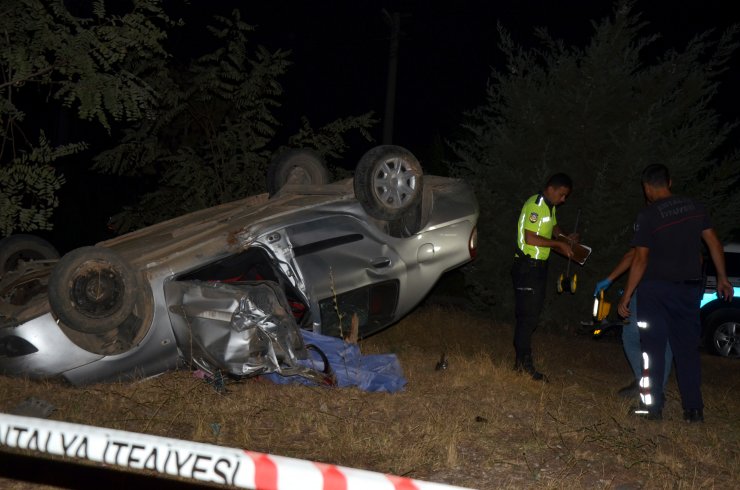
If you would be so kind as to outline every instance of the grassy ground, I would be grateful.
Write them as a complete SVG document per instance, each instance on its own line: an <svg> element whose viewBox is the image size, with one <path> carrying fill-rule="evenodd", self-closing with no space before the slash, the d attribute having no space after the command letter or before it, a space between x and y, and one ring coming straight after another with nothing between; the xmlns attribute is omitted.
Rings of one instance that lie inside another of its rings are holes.
<svg viewBox="0 0 740 490"><path fill-rule="evenodd" d="M545 385L511 371L513 361L509 320L475 317L458 310L426 306L388 330L360 343L364 353L396 352L409 381L404 393L376 394L357 390L274 385L257 379L227 385L227 393L220 393L188 372L176 372L136 383L100 385L78 388L0 377L0 410L7 411L31 395L46 400L57 408L49 418L230 446L476 488L597 488L622 489L655 488L737 488L740 476L740 361L702 356L706 424L685 424L674 378L669 382L667 404L662 423L633 419L627 412L636 401L618 398L614 392L631 380L619 342L610 338L594 341L590 337L535 334L537 366L551 378ZM0 488L25 489L29 484L0 479ZM443 351L449 360L447 370L434 370Z"/></svg>

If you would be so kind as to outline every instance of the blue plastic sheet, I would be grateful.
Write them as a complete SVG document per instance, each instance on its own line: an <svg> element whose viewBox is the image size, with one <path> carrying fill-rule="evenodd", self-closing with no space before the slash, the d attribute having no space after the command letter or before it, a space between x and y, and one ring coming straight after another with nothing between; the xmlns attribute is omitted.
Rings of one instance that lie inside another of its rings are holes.
<svg viewBox="0 0 740 490"><path fill-rule="evenodd" d="M403 375L401 367L395 354L384 354L362 355L358 345L348 343L338 338L321 335L309 331L301 330L305 344L317 346L326 356L336 378L336 386L343 387L356 387L367 392L386 392L390 393L402 391L407 382ZM288 384L295 383L307 385L318 384L300 376L282 376L276 373L272 373L262 376L278 384ZM324 370L324 365L318 354L309 350L309 360L298 362L319 371Z"/></svg>

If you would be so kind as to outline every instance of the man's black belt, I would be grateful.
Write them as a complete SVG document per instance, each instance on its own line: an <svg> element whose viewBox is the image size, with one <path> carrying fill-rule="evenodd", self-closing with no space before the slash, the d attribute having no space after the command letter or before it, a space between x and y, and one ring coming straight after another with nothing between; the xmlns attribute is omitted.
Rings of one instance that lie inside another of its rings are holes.
<svg viewBox="0 0 740 490"><path fill-rule="evenodd" d="M543 260L535 259L525 254L517 248L515 251L515 256L514 260L526 263L531 266L536 267L545 267L547 264L547 259Z"/></svg>

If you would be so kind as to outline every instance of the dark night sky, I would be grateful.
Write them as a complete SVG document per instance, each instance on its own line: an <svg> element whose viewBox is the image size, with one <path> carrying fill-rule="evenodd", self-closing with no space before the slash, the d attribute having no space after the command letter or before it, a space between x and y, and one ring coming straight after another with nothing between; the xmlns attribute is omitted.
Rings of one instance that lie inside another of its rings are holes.
<svg viewBox="0 0 740 490"><path fill-rule="evenodd" d="M502 57L497 47L496 23L500 22L520 44L532 43L534 27L544 26L556 37L583 46L593 31L590 19L599 20L611 14L614 3L600 0L519 0L434 2L426 1L297 1L275 0L258 7L252 2L242 7L243 19L257 26L255 40L272 48L290 48L294 64L284 82L286 119L306 114L316 126L340 116L374 110L379 117L383 116L386 89L390 31L382 10L402 13L394 142L422 152L438 135L449 136L458 128L462 112L483 102L486 83L492 67L501 67ZM740 17L731 13L733 3L714 0L675 2L640 0L634 7L649 24L645 34L661 33L664 37L654 45L659 51L671 47L681 50L695 33L716 28L717 35ZM717 108L727 117L738 118L738 100L732 97L740 77L737 71L726 76L717 101ZM373 133L379 143L382 136L382 122Z"/></svg>
<svg viewBox="0 0 740 490"><path fill-rule="evenodd" d="M496 25L499 21L519 44L532 45L534 27L547 27L552 36L583 47L593 33L591 19L600 20L612 13L613 2L601 0L507 0L446 2L415 0L275 0L259 2L241 0L193 1L188 8L178 0L168 4L179 10L192 27L170 37L184 57L204 53L204 30L196 27L216 13L226 14L238 6L244 21L257 27L251 42L275 49L291 50L292 67L282 81L285 93L279 118L285 123L284 138L296 131L299 117L305 114L316 128L341 116L358 115L371 110L382 119L386 93L390 30L382 10L401 13L394 144L406 146L424 162L436 137L449 138L459 128L463 112L483 103L491 67L500 67L503 59L497 47ZM660 52L671 47L682 50L693 34L715 28L717 35L740 18L732 13L732 3L713 0L676 2L639 0L634 7L649 24L644 34L662 33L663 37L654 46ZM105 239L106 218L121 208L106 194L121 186L111 181L96 189L71 175L61 196L63 205L57 214L53 243L63 250ZM714 106L728 119L740 119L740 98L733 96L740 82L740 53L736 53L735 69L725 76ZM346 157L348 168L368 149L382 140L382 121L374 129L375 144L356 139ZM95 209L100 216L88 216Z"/></svg>

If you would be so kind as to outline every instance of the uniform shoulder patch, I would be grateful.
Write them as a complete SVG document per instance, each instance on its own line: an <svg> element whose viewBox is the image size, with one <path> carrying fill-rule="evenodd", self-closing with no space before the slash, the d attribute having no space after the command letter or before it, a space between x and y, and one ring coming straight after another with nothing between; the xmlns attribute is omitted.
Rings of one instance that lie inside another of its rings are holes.
<svg viewBox="0 0 740 490"><path fill-rule="evenodd" d="M533 223L537 222L538 218L538 214L536 212L532 212L529 216L529 220L532 224Z"/></svg>

